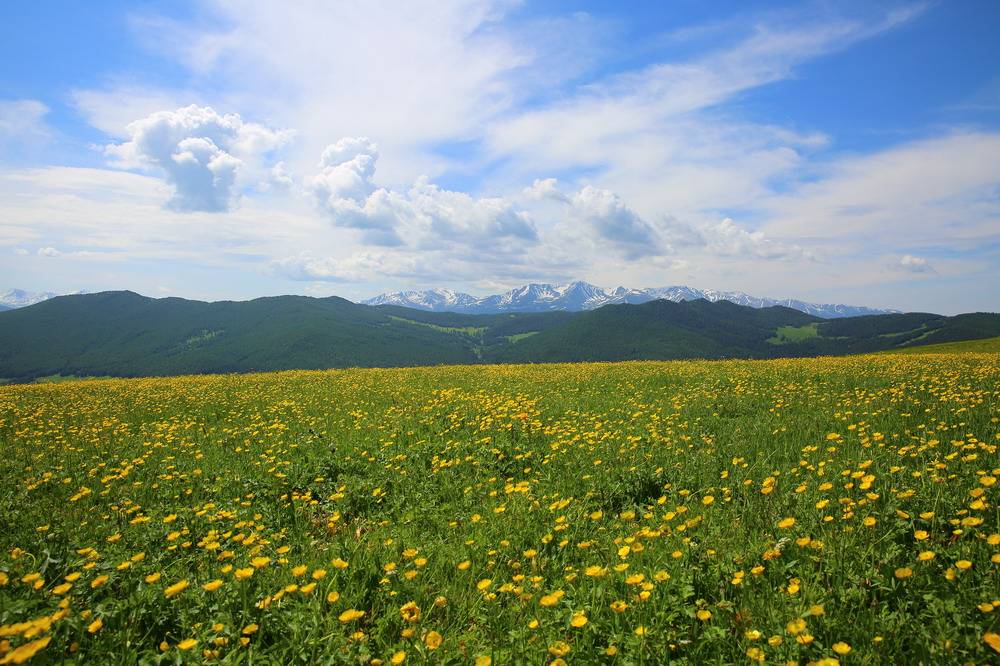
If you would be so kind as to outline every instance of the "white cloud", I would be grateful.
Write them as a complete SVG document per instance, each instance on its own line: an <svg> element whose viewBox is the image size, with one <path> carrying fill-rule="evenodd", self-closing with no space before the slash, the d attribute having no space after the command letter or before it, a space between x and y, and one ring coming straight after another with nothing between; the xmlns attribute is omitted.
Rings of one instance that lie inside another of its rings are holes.
<svg viewBox="0 0 1000 666"><path fill-rule="evenodd" d="M238 183L242 177L256 175L260 164L266 161L270 153L285 144L291 138L291 132L270 129L258 124L244 122L238 114L220 115L211 108L191 105L172 111L159 111L127 125L129 141L107 146L106 153L120 166L127 168L156 168L163 171L174 192L166 206L180 212L227 212L240 196Z"/></svg>
<svg viewBox="0 0 1000 666"><path fill-rule="evenodd" d="M747 231L728 217L720 221L685 222L671 216L666 216L655 222L648 221L627 205L617 193L587 185L570 196L559 190L557 180L549 178L537 180L522 192L528 199L557 201L564 204L568 210L570 224L562 225L562 234L572 233L581 227L591 235L601 250L614 247L627 259L673 255L682 251L699 253L709 256L746 258L771 260L816 259L813 254L796 245L779 242L766 236L762 231Z"/></svg>
<svg viewBox="0 0 1000 666"><path fill-rule="evenodd" d="M137 119L144 118L165 109L175 109L194 102L201 102L201 95L190 90L158 89L141 84L124 81L115 81L102 88L72 90L69 94L70 101L80 114L93 126L112 137L127 139L130 135L126 127Z"/></svg>
<svg viewBox="0 0 1000 666"><path fill-rule="evenodd" d="M527 187L522 190L522 194L529 199L538 201L547 200L559 201L565 203L569 203L569 198L558 189L558 182L556 178L546 178L544 179L535 179L531 186Z"/></svg>
<svg viewBox="0 0 1000 666"><path fill-rule="evenodd" d="M51 133L45 121L49 108L41 102L36 100L0 100L0 149L8 149L26 144L42 142L50 138Z"/></svg>
<svg viewBox="0 0 1000 666"><path fill-rule="evenodd" d="M622 249L629 260L645 256L662 254L664 250L662 243L655 229L624 203L618 195L608 190L596 188L586 185L569 200L573 215L594 232L600 240Z"/></svg>
<svg viewBox="0 0 1000 666"><path fill-rule="evenodd" d="M45 246L47 247L40 248L37 253L39 256L52 258L61 256L62 252L51 246Z"/></svg>
<svg viewBox="0 0 1000 666"><path fill-rule="evenodd" d="M680 246L689 245L700 247L706 252L710 254L768 260L773 259L787 260L794 259L816 260L815 255L797 245L778 242L769 238L761 231L748 231L740 227L729 217L717 223L705 223L692 227L682 228L678 238Z"/></svg>
<svg viewBox="0 0 1000 666"><path fill-rule="evenodd" d="M475 198L465 193L445 190L429 182L426 177L421 177L409 191L408 197L412 212L418 223L434 236L447 242L478 247L485 250L492 248L494 243L502 239L514 239L524 242L534 242L538 237L533 221L526 212L516 210L511 202L499 197Z"/></svg>
<svg viewBox="0 0 1000 666"><path fill-rule="evenodd" d="M925 258L914 256L909 254L905 254L889 263L887 266L890 270L902 272L919 274L936 273L934 267Z"/></svg>
<svg viewBox="0 0 1000 666"><path fill-rule="evenodd" d="M27 249L23 248L15 248L14 250L14 254L18 256L26 256L30 254L30 253Z"/></svg>
<svg viewBox="0 0 1000 666"><path fill-rule="evenodd" d="M1000 197L996 196L998 177L996 167L1000 162L1000 133L974 132L956 132L944 136L912 142L867 155L844 157L817 169L810 180L784 194L761 199L757 206L767 222L764 228L769 233L831 244L845 251L882 246L894 247L902 237L913 247L930 246L969 250L1000 241Z"/></svg>
<svg viewBox="0 0 1000 666"><path fill-rule="evenodd" d="M512 203L502 198L475 198L465 193L445 190L433 184L425 177L420 177L405 194L378 187L373 183L379 154L377 144L366 137L346 137L324 149L319 165L321 172L309 181L308 188L321 210L336 225L361 230L365 241L372 244L387 246L429 242L484 247L503 239L515 238L530 242L537 239L537 233L529 216L524 212L515 210Z"/></svg>

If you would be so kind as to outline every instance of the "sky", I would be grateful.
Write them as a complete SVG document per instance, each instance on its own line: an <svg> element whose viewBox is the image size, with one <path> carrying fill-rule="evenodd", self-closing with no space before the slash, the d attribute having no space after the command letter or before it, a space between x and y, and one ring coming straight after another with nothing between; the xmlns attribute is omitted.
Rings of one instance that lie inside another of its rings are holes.
<svg viewBox="0 0 1000 666"><path fill-rule="evenodd" d="M210 0L67 2L41 1L0 6L0 213L0 287L59 292L130 289L146 295L221 300L293 293L361 299L387 291L445 287L481 296L530 282L585 280L603 287L695 286L773 297L945 313L1000 310L1000 3L993 0L860 2L516 2L505 0L229 2Z"/></svg>

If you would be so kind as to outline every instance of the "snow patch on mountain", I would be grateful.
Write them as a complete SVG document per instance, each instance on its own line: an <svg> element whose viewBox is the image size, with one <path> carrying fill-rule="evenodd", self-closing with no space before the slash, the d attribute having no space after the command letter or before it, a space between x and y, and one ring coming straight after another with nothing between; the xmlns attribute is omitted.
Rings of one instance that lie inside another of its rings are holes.
<svg viewBox="0 0 1000 666"><path fill-rule="evenodd" d="M25 290L14 288L0 294L0 306L5 306L5 309L14 309L29 306L64 294L59 294L52 292L30 292ZM88 292L81 290L71 293L76 294L83 294Z"/></svg>
<svg viewBox="0 0 1000 666"><path fill-rule="evenodd" d="M575 281L564 285L532 283L498 294L478 298L468 294L447 289L434 289L423 291L403 291L383 294L361 302L367 305L394 305L436 312L452 312L474 314L492 314L508 312L540 312L557 310L574 311L588 310L611 304L640 304L659 298L676 302L703 299L713 302L724 300L740 305L757 308L784 306L820 317L831 318L893 313L898 311L839 304L820 304L791 299L779 299L760 297L733 291L704 290L682 285L642 289L619 287L609 290L581 281Z"/></svg>

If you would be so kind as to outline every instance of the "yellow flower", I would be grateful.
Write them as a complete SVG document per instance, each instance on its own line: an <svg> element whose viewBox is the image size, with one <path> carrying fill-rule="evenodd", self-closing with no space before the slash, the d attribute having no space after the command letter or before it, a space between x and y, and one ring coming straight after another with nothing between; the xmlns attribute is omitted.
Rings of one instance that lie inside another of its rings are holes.
<svg viewBox="0 0 1000 666"><path fill-rule="evenodd" d="M707 621L712 618L712 613L705 609L699 609L696 613L697 619L701 621Z"/></svg>
<svg viewBox="0 0 1000 666"><path fill-rule="evenodd" d="M353 609L347 609L340 614L338 620L343 623L347 623L358 619L364 616L366 612L362 611Z"/></svg>
<svg viewBox="0 0 1000 666"><path fill-rule="evenodd" d="M22 664L33 658L38 652L46 647L51 640L51 636L45 636L45 637L23 644L6 654L2 659L2 663Z"/></svg>
<svg viewBox="0 0 1000 666"><path fill-rule="evenodd" d="M247 625L241 630L241 634L247 636L251 635L255 633L259 630L259 625L255 623Z"/></svg>
<svg viewBox="0 0 1000 666"><path fill-rule="evenodd" d="M188 650L196 646L198 642L197 640L192 638L188 638L178 643L177 648L182 651Z"/></svg>
<svg viewBox="0 0 1000 666"><path fill-rule="evenodd" d="M398 651L394 653L390 659L390 663L394 665L402 664L406 660L406 655L405 651Z"/></svg>
<svg viewBox="0 0 1000 666"><path fill-rule="evenodd" d="M87 631L92 634L97 633L103 626L103 621L100 617L89 624L87 628Z"/></svg>
<svg viewBox="0 0 1000 666"><path fill-rule="evenodd" d="M702 504L706 506L711 505L714 501L715 497L711 495L707 495L702 498Z"/></svg>
<svg viewBox="0 0 1000 666"><path fill-rule="evenodd" d="M617 613L621 613L625 611L628 606L625 602L620 600L616 600L610 604L611 609Z"/></svg>
<svg viewBox="0 0 1000 666"><path fill-rule="evenodd" d="M848 654L853 649L850 645L845 642L836 642L831 646L833 651L842 656Z"/></svg>
<svg viewBox="0 0 1000 666"><path fill-rule="evenodd" d="M471 566L471 562L468 560L466 560L461 562L456 565L458 569L462 571L467 570Z"/></svg>
<svg viewBox="0 0 1000 666"><path fill-rule="evenodd" d="M540 604L545 607L549 607L553 606L557 604L564 594L562 591L556 591L549 594L542 596L539 601Z"/></svg>
<svg viewBox="0 0 1000 666"><path fill-rule="evenodd" d="M293 576L298 577L303 575L307 572L308 568L306 565L300 565L293 568L292 571Z"/></svg>
<svg viewBox="0 0 1000 666"><path fill-rule="evenodd" d="M903 567L897 568L894 572L894 576L898 579L902 580L911 577L913 572L910 567Z"/></svg>
<svg viewBox="0 0 1000 666"><path fill-rule="evenodd" d="M475 658L474 666L492 666L492 660L490 656L484 655L480 655Z"/></svg>
<svg viewBox="0 0 1000 666"><path fill-rule="evenodd" d="M478 582L476 586L479 591L485 591L490 587L492 583L492 579L483 579Z"/></svg>
<svg viewBox="0 0 1000 666"><path fill-rule="evenodd" d="M798 618L787 623L786 628L787 632L792 635L796 635L801 633L805 630L806 626L806 622L804 619Z"/></svg>
<svg viewBox="0 0 1000 666"><path fill-rule="evenodd" d="M202 587L205 591L212 592L216 591L223 585L223 581L220 579L216 579L202 585Z"/></svg>
<svg viewBox="0 0 1000 666"><path fill-rule="evenodd" d="M237 568L234 573L234 577L238 580L244 580L248 579L253 575L255 570L251 566L246 568Z"/></svg>
<svg viewBox="0 0 1000 666"><path fill-rule="evenodd" d="M261 556L260 557L256 557L251 560L251 565L256 569L264 568L271 562L270 558Z"/></svg>
<svg viewBox="0 0 1000 666"><path fill-rule="evenodd" d="M580 628L584 626L588 623L588 619L584 612L575 612L570 621L571 626L576 628Z"/></svg>
<svg viewBox="0 0 1000 666"><path fill-rule="evenodd" d="M323 569L315 569L312 574L312 578L317 581L323 579L327 575L327 571Z"/></svg>
<svg viewBox="0 0 1000 666"><path fill-rule="evenodd" d="M328 603L335 603L340 597L339 592L335 591L330 591L327 595L326 599Z"/></svg>
<svg viewBox="0 0 1000 666"><path fill-rule="evenodd" d="M171 598L184 591L189 586L189 582L186 580L182 580L166 588L164 591L166 598Z"/></svg>
<svg viewBox="0 0 1000 666"><path fill-rule="evenodd" d="M988 632L984 634L983 639L994 651L1000 653L1000 634L992 632Z"/></svg>
<svg viewBox="0 0 1000 666"><path fill-rule="evenodd" d="M639 626L634 630L634 634L637 636L641 637L646 635L647 631L647 630L645 626Z"/></svg>
<svg viewBox="0 0 1000 666"><path fill-rule="evenodd" d="M966 570L972 567L972 562L968 560L959 560L955 563L955 567L961 570Z"/></svg>
<svg viewBox="0 0 1000 666"><path fill-rule="evenodd" d="M435 650L443 643L443 636L438 632L431 629L424 637L424 645L430 650Z"/></svg>
<svg viewBox="0 0 1000 666"><path fill-rule="evenodd" d="M935 552L931 551L922 551L918 556L918 560L923 561L927 561L932 560L935 556Z"/></svg>
<svg viewBox="0 0 1000 666"><path fill-rule="evenodd" d="M400 608L400 613L403 619L408 622L415 622L419 620L421 616L421 610L415 602L409 601Z"/></svg>
<svg viewBox="0 0 1000 666"><path fill-rule="evenodd" d="M333 567L341 570L346 569L349 565L349 563L339 558L335 558L331 563Z"/></svg>
<svg viewBox="0 0 1000 666"><path fill-rule="evenodd" d="M796 521L795 517L787 517L780 520L777 524L777 526L782 529L786 529L791 527L795 525Z"/></svg>
<svg viewBox="0 0 1000 666"><path fill-rule="evenodd" d="M109 580L109 575L100 575L94 579L91 583L91 588L95 588L99 587L105 583Z"/></svg>
<svg viewBox="0 0 1000 666"><path fill-rule="evenodd" d="M564 641L557 641L548 647L548 652L554 656L559 657L565 656L567 654L571 651L571 647Z"/></svg>

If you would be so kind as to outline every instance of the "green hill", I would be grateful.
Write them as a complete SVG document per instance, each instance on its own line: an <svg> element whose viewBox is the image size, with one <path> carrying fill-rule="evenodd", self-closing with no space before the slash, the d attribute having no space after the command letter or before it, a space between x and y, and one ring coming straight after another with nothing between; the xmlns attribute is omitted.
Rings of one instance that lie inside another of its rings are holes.
<svg viewBox="0 0 1000 666"><path fill-rule="evenodd" d="M152 299L128 291L56 297L33 306L0 312L0 377L17 381L52 376L130 376L410 365L699 358L763 358L879 351L1000 335L1000 315L979 313L950 317L919 313L824 320L784 307L756 309L728 303L654 301L638 305L613 305L586 312L511 313L491 315L434 313L393 306L369 307L342 299L289 296L209 303L174 298Z"/></svg>

